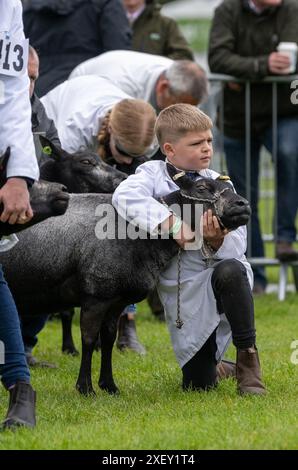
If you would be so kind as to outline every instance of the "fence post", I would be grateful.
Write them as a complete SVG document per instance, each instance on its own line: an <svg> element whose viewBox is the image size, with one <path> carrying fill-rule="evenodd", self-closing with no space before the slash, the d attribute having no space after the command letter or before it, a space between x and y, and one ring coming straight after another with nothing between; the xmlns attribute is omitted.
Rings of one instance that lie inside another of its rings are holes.
<svg viewBox="0 0 298 470"><path fill-rule="evenodd" d="M246 81L245 84L245 154L246 176L246 182L245 180L246 188L246 198L249 202L251 199L251 94L250 81ZM252 246L251 225L251 219L248 224L247 239L247 251L248 257L251 257Z"/></svg>
<svg viewBox="0 0 298 470"><path fill-rule="evenodd" d="M278 106L277 101L277 82L272 82L272 158L274 170L274 186L275 196L274 219L274 243L277 239L278 215L278 185L277 180L278 176L277 165L277 148L278 144L277 125L277 115L278 111L277 106Z"/></svg>
<svg viewBox="0 0 298 470"><path fill-rule="evenodd" d="M0 341L0 365L4 365L5 363L5 346L3 341Z"/></svg>

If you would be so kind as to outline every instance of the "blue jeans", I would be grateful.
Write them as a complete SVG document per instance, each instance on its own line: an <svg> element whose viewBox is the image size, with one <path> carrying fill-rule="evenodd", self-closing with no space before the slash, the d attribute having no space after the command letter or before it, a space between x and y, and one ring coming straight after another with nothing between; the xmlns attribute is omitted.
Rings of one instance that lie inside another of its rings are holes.
<svg viewBox="0 0 298 470"><path fill-rule="evenodd" d="M298 205L298 193L297 189L298 173L298 118L287 118L278 120L277 170L277 241L294 242L296 237L295 219ZM252 256L257 257L264 257L264 248L261 234L258 214L259 182L259 170L260 152L262 145L272 154L272 128L268 128L263 134L251 139L251 183L250 202L252 210ZM246 176L245 155L245 139L241 140L225 137L224 144L228 171L237 192L246 198L245 178ZM266 280L263 268L254 270L256 280L265 286Z"/></svg>
<svg viewBox="0 0 298 470"><path fill-rule="evenodd" d="M16 307L10 291L4 278L1 265L0 267L0 340L5 349L4 364L0 364L0 371L1 379L5 387L8 388L15 384L19 380L29 383L30 381L30 373L27 365L21 333L20 327L20 323Z"/></svg>

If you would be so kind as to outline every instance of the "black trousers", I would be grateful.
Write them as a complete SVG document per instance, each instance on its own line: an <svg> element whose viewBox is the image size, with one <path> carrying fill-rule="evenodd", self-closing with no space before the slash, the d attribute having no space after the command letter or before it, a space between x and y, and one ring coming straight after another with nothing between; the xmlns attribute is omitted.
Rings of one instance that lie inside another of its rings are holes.
<svg viewBox="0 0 298 470"><path fill-rule="evenodd" d="M237 349L246 349L255 344L254 309L252 294L244 265L240 261L233 259L221 261L214 269L211 280L214 293L217 303L219 313L225 313L231 327L233 343ZM193 358L184 365L182 369L183 377L183 388L188 389L202 389L206 390L216 385L216 329Z"/></svg>

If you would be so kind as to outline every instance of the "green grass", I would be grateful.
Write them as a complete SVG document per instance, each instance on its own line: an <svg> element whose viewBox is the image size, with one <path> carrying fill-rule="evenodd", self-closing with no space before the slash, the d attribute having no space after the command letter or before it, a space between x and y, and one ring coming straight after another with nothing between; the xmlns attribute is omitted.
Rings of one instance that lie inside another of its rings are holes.
<svg viewBox="0 0 298 470"><path fill-rule="evenodd" d="M113 397L97 389L99 354L95 352L93 364L93 383L98 395L94 398L81 397L74 387L78 372L80 359L61 355L61 329L59 321L50 322L40 336L40 341L36 353L41 359L55 361L60 367L56 370L33 370L32 380L38 394L38 426L33 430L26 429L0 434L0 449L247 449L298 449L297 423L298 367L290 363L291 350L290 345L293 339L298 339L297 297L289 294L286 302L278 303L275 296L267 296L256 300L256 313L259 349L268 393L267 397L241 397L237 395L235 382L231 379L223 381L217 389L209 393L187 392L181 391L181 372L175 360L165 325L156 322L148 311L146 303L141 305L138 317L138 329L140 338L147 348L147 356L141 357L131 353L122 354L115 349L113 362L115 379L121 391L119 396ZM0 417L5 414L7 402L7 397L2 387L0 394ZM74 329L76 344L79 345L79 335L78 318L76 318ZM233 357L234 352L232 347L228 356Z"/></svg>
<svg viewBox="0 0 298 470"><path fill-rule="evenodd" d="M199 53L204 52L208 49L209 29L210 31L211 19L203 19L185 20L179 20L178 22L181 30L185 36L194 52Z"/></svg>

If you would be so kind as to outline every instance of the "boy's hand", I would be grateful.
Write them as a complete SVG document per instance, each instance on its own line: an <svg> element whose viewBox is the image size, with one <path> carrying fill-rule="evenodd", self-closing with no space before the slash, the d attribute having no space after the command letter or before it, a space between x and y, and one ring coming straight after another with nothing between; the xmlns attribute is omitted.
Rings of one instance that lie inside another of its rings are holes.
<svg viewBox="0 0 298 470"><path fill-rule="evenodd" d="M173 234L173 238L181 248L184 248L186 244L191 242L195 239L195 234L191 229L185 222L181 221L181 225L177 233ZM168 232L169 230L173 225L177 219L177 217L173 215L171 215L168 219L163 222L160 227L163 232Z"/></svg>
<svg viewBox="0 0 298 470"><path fill-rule="evenodd" d="M227 235L228 231L227 229L222 229L219 224L217 217L213 215L210 209L204 213L202 217L203 235L204 240L206 240L213 249L217 251L222 244L225 236Z"/></svg>
<svg viewBox="0 0 298 470"><path fill-rule="evenodd" d="M180 247L184 249L187 244L193 242L195 238L195 234L188 225L184 222L182 222L181 228L177 235L173 236L173 237Z"/></svg>

